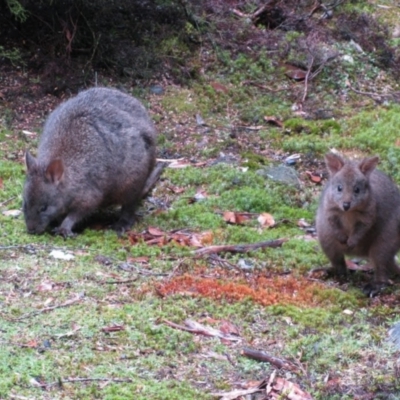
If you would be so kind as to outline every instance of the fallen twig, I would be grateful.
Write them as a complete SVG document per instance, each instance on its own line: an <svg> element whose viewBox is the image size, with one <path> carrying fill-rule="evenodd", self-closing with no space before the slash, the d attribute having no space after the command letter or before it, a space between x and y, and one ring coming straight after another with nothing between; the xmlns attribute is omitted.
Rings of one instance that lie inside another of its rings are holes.
<svg viewBox="0 0 400 400"><path fill-rule="evenodd" d="M278 371L274 370L271 374L269 378L265 378L253 387L248 389L241 390L241 389L228 392L214 393L210 394L213 396L220 397L220 400L234 400L241 399L245 396L255 393L262 393L262 399L279 399L283 398L291 400L313 400L312 396L307 392L301 389L298 384L289 381L283 378L276 376Z"/></svg>
<svg viewBox="0 0 400 400"><path fill-rule="evenodd" d="M218 245L205 247L195 250L193 254L200 256L207 254L213 254L222 252L241 253L245 253L256 250L262 248L274 248L282 246L288 239L284 238L279 239L261 242L250 244L228 245Z"/></svg>
<svg viewBox="0 0 400 400"><path fill-rule="evenodd" d="M349 81L347 81L347 86L354 92L358 94L372 98L375 102L380 103L382 103L385 99L396 98L396 94L398 97L399 93L400 92L395 92L392 94L384 94L380 95L376 93L360 91L361 90L356 89L351 85Z"/></svg>
<svg viewBox="0 0 400 400"><path fill-rule="evenodd" d="M308 84L310 76L310 74L314 64L314 56L311 56L311 61L309 67L308 67L304 82L304 92L302 100L302 104L305 101L308 93Z"/></svg>
<svg viewBox="0 0 400 400"><path fill-rule="evenodd" d="M83 295L79 294L74 298L70 300L69 300L62 304L50 307L47 307L37 311L35 311L25 314L18 318L12 319L12 321L18 321L37 315L52 311L59 308L62 308L70 306L82 300L83 296Z"/></svg>
<svg viewBox="0 0 400 400"><path fill-rule="evenodd" d="M10 202L16 198L16 196L14 196L0 203L0 207L2 207Z"/></svg>
<svg viewBox="0 0 400 400"><path fill-rule="evenodd" d="M243 348L241 353L242 355L259 361L268 362L276 367L280 369L284 369L289 370L294 372L299 369L295 365L290 362L271 355L271 354L265 352L250 348Z"/></svg>
<svg viewBox="0 0 400 400"><path fill-rule="evenodd" d="M136 278L124 280L110 281L97 281L100 285L113 284L126 284L136 282L138 280L137 276Z"/></svg>
<svg viewBox="0 0 400 400"><path fill-rule="evenodd" d="M58 379L60 380L54 382L48 383L39 384L38 387L47 388L49 388L53 386L61 386L66 383L71 383L92 382L103 382L124 383L132 383L133 381L132 379L128 378L71 378L67 379Z"/></svg>
<svg viewBox="0 0 400 400"><path fill-rule="evenodd" d="M218 329L208 326L204 325L192 320L186 319L184 322L185 326L177 324L169 320L163 319L162 321L169 326L173 328L189 332L195 334L201 334L206 336L217 337L224 340L236 341L240 341L242 339L236 335L232 335L228 333L225 333Z"/></svg>
<svg viewBox="0 0 400 400"><path fill-rule="evenodd" d="M258 387L254 387L256 388L234 390L230 392L223 392L211 393L212 396L216 397L220 397L220 400L233 400L237 399L242 398L245 396L256 393L262 391Z"/></svg>
<svg viewBox="0 0 400 400"><path fill-rule="evenodd" d="M235 264L230 262L226 260L221 258L214 254L211 254L208 258L208 260L212 263L216 263L220 265L222 267L227 268L234 269L239 272L243 272L243 269L242 269Z"/></svg>

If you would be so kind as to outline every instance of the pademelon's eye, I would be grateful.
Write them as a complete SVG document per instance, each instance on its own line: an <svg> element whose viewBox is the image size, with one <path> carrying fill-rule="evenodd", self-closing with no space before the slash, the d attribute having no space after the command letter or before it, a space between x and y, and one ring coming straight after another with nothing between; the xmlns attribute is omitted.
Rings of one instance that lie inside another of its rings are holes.
<svg viewBox="0 0 400 400"><path fill-rule="evenodd" d="M337 191L340 192L342 192L343 188L342 185L338 185L337 187Z"/></svg>
<svg viewBox="0 0 400 400"><path fill-rule="evenodd" d="M360 188L359 187L355 187L354 189L354 193L357 194L361 193L360 192Z"/></svg>
<svg viewBox="0 0 400 400"><path fill-rule="evenodd" d="M40 207L39 212L41 213L46 211L47 209L47 205L44 205Z"/></svg>

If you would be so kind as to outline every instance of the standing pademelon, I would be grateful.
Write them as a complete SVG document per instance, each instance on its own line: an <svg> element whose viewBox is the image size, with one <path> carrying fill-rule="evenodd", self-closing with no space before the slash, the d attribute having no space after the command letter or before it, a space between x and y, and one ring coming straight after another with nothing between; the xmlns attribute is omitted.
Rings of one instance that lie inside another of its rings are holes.
<svg viewBox="0 0 400 400"><path fill-rule="evenodd" d="M121 214L113 228L120 234L131 227L134 221L134 212L142 197L142 192L154 167L156 150L156 135L154 127L145 108L140 101L116 89L104 88L92 88L81 93L62 104L49 115L39 142L37 158L26 152L27 175L23 195L23 209L28 233L41 234L55 225L54 232L65 237L74 235L72 230L77 223L98 209L112 205L121 205Z"/></svg>
<svg viewBox="0 0 400 400"><path fill-rule="evenodd" d="M388 176L375 169L379 161L378 157L366 158L360 161L352 161L333 153L327 153L325 159L330 178L322 193L318 210L316 223L318 238L322 248L332 265L332 271L339 276L346 275L345 255L368 257L374 268L374 280L364 288L366 294L373 295L380 291L388 282L389 274L400 274L400 269L395 260L395 256L400 248L400 191Z"/></svg>

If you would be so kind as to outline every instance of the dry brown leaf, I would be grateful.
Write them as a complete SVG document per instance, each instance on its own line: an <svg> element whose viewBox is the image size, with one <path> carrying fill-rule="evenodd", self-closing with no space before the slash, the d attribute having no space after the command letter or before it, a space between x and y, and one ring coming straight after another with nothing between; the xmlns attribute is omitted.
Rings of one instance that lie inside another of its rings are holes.
<svg viewBox="0 0 400 400"><path fill-rule="evenodd" d="M228 93L229 91L225 86L220 83L216 82L211 82L210 85L216 92L219 92Z"/></svg>
<svg viewBox="0 0 400 400"><path fill-rule="evenodd" d="M267 228L275 226L275 222L274 218L271 214L267 213L261 213L257 219L262 228Z"/></svg>
<svg viewBox="0 0 400 400"><path fill-rule="evenodd" d="M346 265L349 270L360 271L364 271L366 272L371 271L373 270L373 266L369 264L366 264L360 265L350 260L346 260Z"/></svg>
<svg viewBox="0 0 400 400"><path fill-rule="evenodd" d="M277 377L274 382L272 386L274 391L279 393L277 394L284 394L288 400L313 400L312 396L308 393L304 391L295 383L288 381L283 378Z"/></svg>
<svg viewBox="0 0 400 400"><path fill-rule="evenodd" d="M320 183L322 179L321 175L314 172L309 171L305 171L306 173L310 178L310 180L314 182L315 183Z"/></svg>
<svg viewBox="0 0 400 400"><path fill-rule="evenodd" d="M171 242L173 242L181 246L185 246L202 247L213 242L213 234L211 231L207 231L200 233L187 232L184 230L181 231L165 232L155 227L149 227L146 232L139 233L129 232L128 235L129 240L132 245L142 241L148 245L154 245L163 246ZM148 257L139 257L137 258L131 258L127 261L134 262L148 263Z"/></svg>
<svg viewBox="0 0 400 400"><path fill-rule="evenodd" d="M304 70L290 64L283 64L284 72L286 76L297 81L301 81L305 79L308 72Z"/></svg>
<svg viewBox="0 0 400 400"><path fill-rule="evenodd" d="M260 389L256 388L253 388L249 389L242 389L234 390L230 392L224 392L212 393L212 396L219 397L220 397L220 400L230 400L243 399L245 395L246 396L260 391Z"/></svg>
<svg viewBox="0 0 400 400"><path fill-rule="evenodd" d="M297 226L301 227L302 228L306 228L312 226L303 219L305 218L301 218L301 219L297 221Z"/></svg>
<svg viewBox="0 0 400 400"><path fill-rule="evenodd" d="M149 261L149 257L145 256L141 256L143 257L128 257L127 260L130 263L136 263L147 264Z"/></svg>
<svg viewBox="0 0 400 400"><path fill-rule="evenodd" d="M40 292L47 291L51 291L53 288L54 284L53 282L45 281L44 280L37 288L37 290Z"/></svg>
<svg viewBox="0 0 400 400"><path fill-rule="evenodd" d="M223 218L225 222L235 224L236 222L236 216L234 212L229 211L225 211L223 215Z"/></svg>
<svg viewBox="0 0 400 400"><path fill-rule="evenodd" d="M275 125L281 128L283 128L283 122L279 120L274 116L264 116L264 120L268 123Z"/></svg>
<svg viewBox="0 0 400 400"><path fill-rule="evenodd" d="M238 327L229 321L225 320L221 320L220 329L220 331L224 333L225 334L231 334L235 335L240 336L240 335Z"/></svg>
<svg viewBox="0 0 400 400"><path fill-rule="evenodd" d="M112 326L104 327L101 329L103 332L107 332L107 333L111 332L115 332L125 330L125 327L122 325L110 325Z"/></svg>
<svg viewBox="0 0 400 400"><path fill-rule="evenodd" d="M162 236L166 235L166 233L158 228L154 227L148 227L147 229L148 233L154 236Z"/></svg>
<svg viewBox="0 0 400 400"><path fill-rule="evenodd" d="M239 212L225 211L223 215L223 219L228 223L235 224L242 224L254 217L254 214L249 213L245 212Z"/></svg>
<svg viewBox="0 0 400 400"><path fill-rule="evenodd" d="M186 189L182 187L173 186L169 186L166 188L176 194L178 194L183 193Z"/></svg>
<svg viewBox="0 0 400 400"><path fill-rule="evenodd" d="M213 243L214 237L214 233L211 231L205 231L196 236L198 236L201 244L204 245L209 245Z"/></svg>

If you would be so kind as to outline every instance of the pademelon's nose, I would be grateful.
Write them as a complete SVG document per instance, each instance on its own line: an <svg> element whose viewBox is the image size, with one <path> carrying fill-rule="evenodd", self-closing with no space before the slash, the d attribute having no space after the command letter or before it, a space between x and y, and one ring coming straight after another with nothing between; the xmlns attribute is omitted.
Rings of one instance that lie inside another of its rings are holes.
<svg viewBox="0 0 400 400"><path fill-rule="evenodd" d="M349 202L345 202L344 201L343 206L344 211L348 211L350 209L351 203Z"/></svg>

